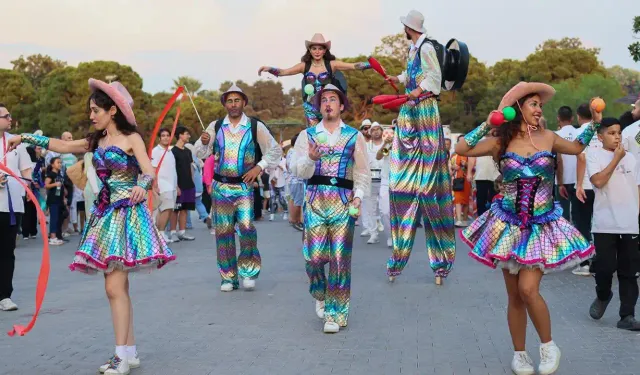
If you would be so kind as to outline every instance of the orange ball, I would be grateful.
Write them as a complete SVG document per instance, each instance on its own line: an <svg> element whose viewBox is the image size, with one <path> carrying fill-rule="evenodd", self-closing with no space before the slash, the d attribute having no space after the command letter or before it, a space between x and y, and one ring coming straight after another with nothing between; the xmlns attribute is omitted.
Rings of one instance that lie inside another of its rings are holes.
<svg viewBox="0 0 640 375"><path fill-rule="evenodd" d="M591 103L591 108L600 113L601 112L605 109L606 106L604 100L600 98L595 98Z"/></svg>

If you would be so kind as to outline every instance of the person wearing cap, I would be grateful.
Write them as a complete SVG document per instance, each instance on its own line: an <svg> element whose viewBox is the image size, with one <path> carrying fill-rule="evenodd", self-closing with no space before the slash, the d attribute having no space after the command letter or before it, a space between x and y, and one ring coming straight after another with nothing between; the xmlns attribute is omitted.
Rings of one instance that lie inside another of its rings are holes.
<svg viewBox="0 0 640 375"><path fill-rule="evenodd" d="M321 112L323 120L316 125L301 132L295 145L296 159L291 172L298 177L307 181L305 198L303 248L307 274L310 281L309 292L315 300L315 308L317 316L324 321L324 333L335 333L347 325L349 310L351 275L351 256L356 219L362 199L369 194L371 180L365 138L356 129L345 124L341 118L341 113L350 106L345 94L336 86L328 84L314 97L314 105ZM325 275L325 266L329 263L329 275Z"/></svg>
<svg viewBox="0 0 640 375"><path fill-rule="evenodd" d="M91 212L90 218L83 231L79 246L70 269L89 274L104 274L106 292L111 309L116 341L115 353L107 363L99 368L100 372L113 375L129 374L131 368L140 366L140 360L137 354L133 329L133 311L129 288L128 272L146 269L160 268L175 258L154 224L148 207L144 202L148 190L156 189L154 182L155 171L147 154L144 142L138 130L133 110L133 98L120 82L107 83L90 78L89 85L92 92L89 100L90 120L95 129L86 139L66 141L30 134L23 134L12 139L9 145L13 148L22 142L43 147L56 152L77 154L93 152L93 161L100 184L100 190Z"/></svg>
<svg viewBox="0 0 640 375"><path fill-rule="evenodd" d="M321 114L313 107L312 100L313 96L325 85L331 83L340 88L344 92L348 87L342 87L346 82L341 83L333 72L340 71L363 70L372 68L368 62L349 63L338 60L331 52L331 41L327 41L322 34L316 32L311 39L305 41L305 53L301 59L301 62L287 69L281 69L273 67L265 66L260 67L258 71L259 76L264 72L268 72L277 77L303 74L302 90L303 102L303 107L308 126L316 125L321 119Z"/></svg>
<svg viewBox="0 0 640 375"><path fill-rule="evenodd" d="M364 136L366 141L369 142L371 138L369 131L370 131L372 123L370 119L366 119L364 120L363 120L360 127L360 131L363 135Z"/></svg>
<svg viewBox="0 0 640 375"><path fill-rule="evenodd" d="M408 261L413 245L416 230L421 217L424 224L426 243L431 268L435 274L435 282L439 286L452 268L455 257L455 244L451 182L442 126L440 120L436 96L431 96L426 98L422 95L429 93L435 95L440 93L442 75L434 47L427 41L423 15L413 9L407 16L400 18L407 38L412 41L407 64L407 70L399 76L389 78L395 82L403 82L406 88L406 92L416 104L412 106L406 105L402 106L397 121L396 134L390 154L390 195L393 253L387 264L387 274L391 283L401 273Z"/></svg>
<svg viewBox="0 0 640 375"><path fill-rule="evenodd" d="M261 269L261 258L257 245L257 232L253 223L254 215L254 192L253 183L263 171L278 166L282 156L282 149L264 124L256 119L248 117L243 111L248 102L248 96L234 83L221 97L221 101L228 113L225 118L211 123L194 145L195 153L199 159L206 159L210 154L215 154L215 166L212 199L215 205L214 216L218 268L221 276L221 291L230 292L239 287L238 277L242 278L244 289L253 290ZM240 244L240 255L236 258L235 227L236 219L239 232Z"/></svg>
<svg viewBox="0 0 640 375"><path fill-rule="evenodd" d="M373 122L369 131L370 139L367 143L367 151L372 180L371 181L371 193L363 202L361 215L365 229L362 234L364 236L369 235L368 244L374 244L379 242L379 232L383 230L381 219L380 211L378 210L381 185L381 174L383 161L376 158L377 154L382 148L384 144L382 137L383 129L381 125L377 122Z"/></svg>
<svg viewBox="0 0 640 375"><path fill-rule="evenodd" d="M541 280L544 274L573 267L593 255L594 247L562 215L562 209L559 203L554 201L555 158L552 153L576 155L582 152L592 139L603 115L592 110L593 121L572 141L567 140L550 130L541 128L542 106L554 96L555 90L547 84L520 82L505 94L499 106L498 111L510 106L516 113L515 118L493 129L489 123L495 111L479 127L465 135L455 148L457 154L472 157L491 156L498 164L503 179L502 195L493 200L491 208L460 232L463 241L471 247L470 256L489 267L502 269L508 297L508 324L515 351L511 366L515 374L535 374L533 363L525 349L527 313L535 326L541 342L538 374L553 374L560 364L561 351L552 339L549 309L539 291Z"/></svg>

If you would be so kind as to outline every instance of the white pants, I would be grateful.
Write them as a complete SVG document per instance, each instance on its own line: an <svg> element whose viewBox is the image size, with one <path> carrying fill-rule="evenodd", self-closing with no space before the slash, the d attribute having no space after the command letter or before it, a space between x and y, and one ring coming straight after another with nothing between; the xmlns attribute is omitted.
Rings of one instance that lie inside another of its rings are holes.
<svg viewBox="0 0 640 375"><path fill-rule="evenodd" d="M389 185L385 184L380 186L379 197L379 208L381 219L381 221L387 232L391 237L390 222L390 210L389 189Z"/></svg>
<svg viewBox="0 0 640 375"><path fill-rule="evenodd" d="M371 187L371 192L370 196L364 198L364 201L362 205L362 220L364 228L371 234L376 233L377 231L377 223L380 218L380 214L378 209L379 205L380 182L372 182Z"/></svg>

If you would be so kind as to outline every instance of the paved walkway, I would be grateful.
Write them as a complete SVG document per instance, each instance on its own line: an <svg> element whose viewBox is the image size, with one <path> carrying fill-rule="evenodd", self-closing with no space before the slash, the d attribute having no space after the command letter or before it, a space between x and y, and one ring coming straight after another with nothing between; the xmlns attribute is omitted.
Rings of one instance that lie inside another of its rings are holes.
<svg viewBox="0 0 640 375"><path fill-rule="evenodd" d="M281 221L257 223L264 270L254 292L220 293L213 238L203 226L195 230L196 241L176 244L173 248L178 257L177 261L158 272L132 275L132 296L134 301L136 332L143 367L132 371L133 375L281 374L509 374L512 349L506 322L506 298L501 274L471 260L464 244L458 241L458 257L453 272L441 288L434 285L423 241L419 241L407 268L394 284L388 284L384 266L390 252L384 244L368 245L358 236L353 256L352 299L349 328L334 335L322 334L322 321L315 316L313 300L307 292L307 279L300 250L300 233ZM52 271L43 311L33 331L25 337L0 336L0 374L94 374L113 352L112 327L102 279L68 271L77 237L64 247L52 247ZM558 374L640 374L640 335L616 329L618 298L614 298L604 318L596 323L588 317L588 308L594 295L593 280L566 272L544 277L542 292L551 308L554 339L562 350L563 358ZM0 329L5 332L14 323L26 324L33 310L35 285L40 259L40 240L20 241L17 253L14 300L22 307L18 312L0 312ZM538 338L530 323L527 348L534 360L538 360Z"/></svg>

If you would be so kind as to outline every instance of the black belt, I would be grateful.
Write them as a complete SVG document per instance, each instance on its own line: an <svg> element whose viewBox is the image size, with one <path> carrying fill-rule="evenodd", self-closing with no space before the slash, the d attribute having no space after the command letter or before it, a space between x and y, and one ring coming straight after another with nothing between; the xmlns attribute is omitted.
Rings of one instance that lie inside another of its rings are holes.
<svg viewBox="0 0 640 375"><path fill-rule="evenodd" d="M214 180L222 183L239 184L244 182L243 177L231 177L223 176L218 174L214 174Z"/></svg>
<svg viewBox="0 0 640 375"><path fill-rule="evenodd" d="M354 182L350 180L338 177L314 175L307 181L307 185L321 185L334 186L351 190L353 190Z"/></svg>

